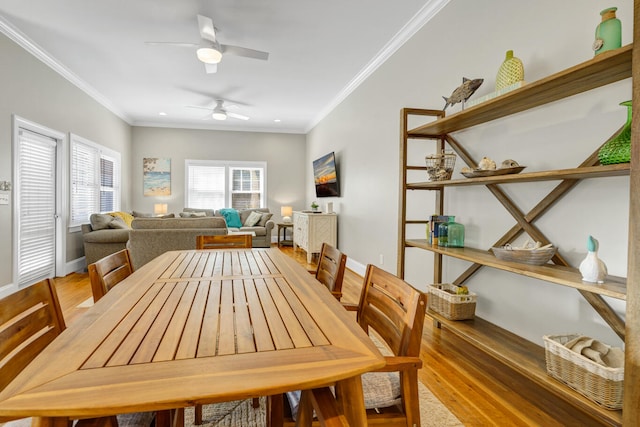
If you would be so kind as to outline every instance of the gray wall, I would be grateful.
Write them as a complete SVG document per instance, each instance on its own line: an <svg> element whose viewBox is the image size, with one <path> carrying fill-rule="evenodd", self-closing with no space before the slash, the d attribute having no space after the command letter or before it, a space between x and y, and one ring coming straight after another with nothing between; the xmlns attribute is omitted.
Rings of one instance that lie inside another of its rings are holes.
<svg viewBox="0 0 640 427"><path fill-rule="evenodd" d="M400 108L407 107L440 109L444 106L443 95L447 96L461 83L462 77L486 79L474 98L493 91L497 72L509 48L524 62L526 82L532 82L594 57L591 48L600 11L612 5L606 1L494 1L455 0L449 4L308 134L307 162L329 151L336 151L340 165L343 196L333 200L339 215L339 247L360 264L373 263L395 273L397 266ZM456 137L477 160L486 155L500 161L512 157L532 171L577 166L625 122L626 112L618 103L631 98L630 79L600 89L505 119L457 133ZM541 344L543 335L577 330L616 345L622 343L575 290L483 267L471 280L469 288L480 296L476 314ZM585 255L587 237L590 233L600 240L600 257L607 263L612 274L626 276L629 179L625 177L584 181L536 223L576 267ZM468 246L486 249L516 223L484 187L447 189L445 213L454 215L466 226ZM409 249L406 280L424 291L433 278L431 252ZM540 200L557 182L502 186L525 212ZM434 212L433 195L423 191L409 197L409 219L423 219ZM633 21L631 0L617 3L623 30L623 44L630 44ZM411 164L424 165L424 156L435 151L430 142L415 142L410 151ZM451 281L470 264L447 258L444 279ZM425 229L417 226L409 229L408 238L425 238ZM307 202L314 199L312 178L307 174ZM613 306L624 314L625 303L613 299ZM447 110L448 116L460 110L458 105ZM415 181L426 181L426 176L415 177ZM458 159L457 171L464 166Z"/></svg>
<svg viewBox="0 0 640 427"><path fill-rule="evenodd" d="M154 203L168 203L168 212L180 212L184 206L185 174L185 159L196 159L238 161L267 161L267 205L275 215L275 219L280 218L280 205L290 205L297 209L302 209L304 204L304 181L306 148L304 135L265 133L197 130L139 127L133 127L132 166L132 208L144 212L152 212ZM143 197L142 166L144 157L165 157L171 159L171 196L155 197Z"/></svg>
<svg viewBox="0 0 640 427"><path fill-rule="evenodd" d="M0 33L0 136L0 180L12 181L12 114L17 115L25 119L64 133L70 132L108 147L121 153L123 178L123 192L122 209L128 209L130 204L130 159L131 129L129 125L43 63ZM11 205L0 205L0 287L12 282L13 244L13 202ZM67 234L66 260L69 262L83 256L83 250L80 232Z"/></svg>

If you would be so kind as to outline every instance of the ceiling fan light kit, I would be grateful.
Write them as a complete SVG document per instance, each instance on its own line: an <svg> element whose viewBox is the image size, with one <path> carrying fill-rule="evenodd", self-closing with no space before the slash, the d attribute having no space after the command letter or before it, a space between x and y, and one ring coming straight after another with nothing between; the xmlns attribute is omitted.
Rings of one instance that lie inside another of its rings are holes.
<svg viewBox="0 0 640 427"><path fill-rule="evenodd" d="M214 111L212 114L212 118L216 120L226 120L227 116L226 112L222 111Z"/></svg>
<svg viewBox="0 0 640 427"><path fill-rule="evenodd" d="M206 64L216 64L220 62L222 58L222 53L220 50L213 47L204 47L197 49L196 53L198 59L202 62Z"/></svg>

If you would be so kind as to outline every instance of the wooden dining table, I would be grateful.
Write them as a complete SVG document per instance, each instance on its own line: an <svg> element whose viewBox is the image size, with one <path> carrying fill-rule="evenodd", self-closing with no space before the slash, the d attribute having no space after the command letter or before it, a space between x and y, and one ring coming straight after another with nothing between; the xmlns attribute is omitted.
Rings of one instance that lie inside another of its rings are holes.
<svg viewBox="0 0 640 427"><path fill-rule="evenodd" d="M105 416L130 412L165 411L194 405L236 400L269 395L295 390L313 389L335 384L343 393L345 415L352 426L367 425L359 374L384 366L384 359L370 339L329 291L300 265L277 249L248 249L169 251L139 269L114 288L61 334L0 393L0 421L20 417L44 417L48 425L66 425L67 419Z"/></svg>

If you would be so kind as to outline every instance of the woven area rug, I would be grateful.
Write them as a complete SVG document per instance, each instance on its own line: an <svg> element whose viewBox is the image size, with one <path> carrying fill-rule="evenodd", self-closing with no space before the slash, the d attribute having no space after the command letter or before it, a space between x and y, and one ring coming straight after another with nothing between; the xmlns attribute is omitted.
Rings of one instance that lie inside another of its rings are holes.
<svg viewBox="0 0 640 427"><path fill-rule="evenodd" d="M203 411L203 423L201 427L265 427L266 421L265 398L260 398L260 408L253 409L252 400L236 401L204 406ZM420 406L421 412L421 427L462 427L463 425L423 384L419 383ZM185 427L194 427L193 422L194 413L192 408L185 408Z"/></svg>

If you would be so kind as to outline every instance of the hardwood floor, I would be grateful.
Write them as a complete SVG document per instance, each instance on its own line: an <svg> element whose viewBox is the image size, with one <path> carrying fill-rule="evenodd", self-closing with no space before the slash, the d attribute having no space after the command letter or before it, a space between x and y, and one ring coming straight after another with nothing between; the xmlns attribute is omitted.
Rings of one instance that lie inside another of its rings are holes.
<svg viewBox="0 0 640 427"><path fill-rule="evenodd" d="M425 320L421 355L424 365L419 374L419 378L457 417L466 426L594 426L601 425L598 421L584 415L561 401L533 386L528 379L508 369L444 330L434 328L431 320L428 316ZM56 286L67 325L87 310L87 300L91 301L91 287L87 274L73 273L66 277L55 279ZM347 268L343 284L343 302L358 303L363 278ZM282 251L310 270L315 269L315 264L308 264L303 250L293 251L292 247L281 247Z"/></svg>

